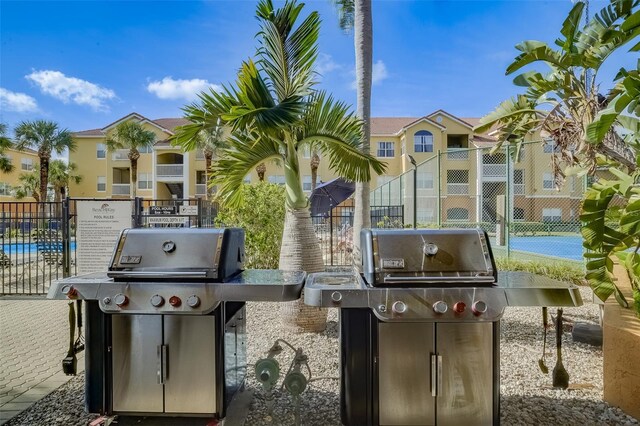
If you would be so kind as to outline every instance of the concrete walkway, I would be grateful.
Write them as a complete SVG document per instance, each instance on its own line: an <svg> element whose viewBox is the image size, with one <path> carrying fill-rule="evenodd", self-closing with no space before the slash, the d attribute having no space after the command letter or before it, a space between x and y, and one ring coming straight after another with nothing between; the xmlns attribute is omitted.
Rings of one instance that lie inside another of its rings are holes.
<svg viewBox="0 0 640 426"><path fill-rule="evenodd" d="M67 301L35 299L0 298L0 426L68 381L72 377L64 375L61 364L62 360L67 354L69 341L68 310ZM78 374L84 370L84 351L78 357Z"/></svg>

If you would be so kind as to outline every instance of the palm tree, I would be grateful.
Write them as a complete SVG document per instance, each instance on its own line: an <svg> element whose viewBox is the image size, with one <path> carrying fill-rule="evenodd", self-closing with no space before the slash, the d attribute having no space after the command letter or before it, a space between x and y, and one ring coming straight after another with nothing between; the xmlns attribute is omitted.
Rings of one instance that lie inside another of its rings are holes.
<svg viewBox="0 0 640 426"><path fill-rule="evenodd" d="M77 170L77 166L73 163L67 163L62 160L54 160L50 162L49 181L54 190L55 200L57 202L64 200L66 197L67 190L70 182L78 184L82 181L82 176L76 174Z"/></svg>
<svg viewBox="0 0 640 426"><path fill-rule="evenodd" d="M14 188L15 194L15 198L19 200L28 197L34 198L36 202L44 201L48 200L46 198L42 199L40 189L39 168L36 164L33 171L20 174L18 178L19 182L18 186Z"/></svg>
<svg viewBox="0 0 640 426"><path fill-rule="evenodd" d="M15 145L16 149L21 150L28 148L35 149L38 153L40 169L39 193L39 200L45 201L47 198L47 193L49 170L49 164L52 152L61 155L67 148L70 152L75 150L75 144L69 131L65 129L59 129L58 124L52 121L40 120L33 121L22 121L15 129Z"/></svg>
<svg viewBox="0 0 640 426"><path fill-rule="evenodd" d="M370 137L372 66L373 36L373 29L371 0L332 0L338 9L340 26L345 30L354 29L354 38L356 73L357 109L355 114L363 121L362 142L362 153L370 154ZM360 231L371 226L370 207L370 184L368 180L361 182L356 182L355 189L355 200L353 234L353 240L354 254L356 258L360 258Z"/></svg>
<svg viewBox="0 0 640 426"><path fill-rule="evenodd" d="M5 155L5 151L13 146L12 142L10 138L6 136L7 127L5 123L0 123L0 171L4 173L9 173L14 170L14 166L11 162L10 158Z"/></svg>
<svg viewBox="0 0 640 426"><path fill-rule="evenodd" d="M596 169L596 153L602 153L628 167L635 168L635 157L633 151L620 142L619 136L609 128L602 144L591 144L586 133L587 126L594 121L596 114L606 106L605 100L597 91L596 77L601 66L610 55L626 43L634 39L636 35L633 29L625 29L615 22L631 15L639 0L612 0L611 4L604 8L581 29L580 24L585 6L583 2L575 3L561 29L561 36L556 42L560 49L553 49L545 43L537 41L525 41L515 47L522 52L507 69L506 73L511 74L530 64L541 63L549 67L549 72L529 71L518 75L514 80L515 84L526 88L525 93L504 101L491 113L484 117L474 132L483 133L496 125L500 142L507 141L515 145L514 156L519 159L519 151L525 136L537 132L549 135L557 146L553 167L559 185L565 176L562 164L573 166L580 164L592 172Z"/></svg>
<svg viewBox="0 0 640 426"><path fill-rule="evenodd" d="M107 137L105 141L106 148L110 152L121 149L128 149L128 158L130 162L130 180L132 188L132 198L136 198L137 180L137 162L140 157L139 148L151 147L154 143L155 139L155 135L153 132L146 130L139 123L132 121L126 121L116 126L112 134Z"/></svg>
<svg viewBox="0 0 640 426"><path fill-rule="evenodd" d="M317 171L319 167L320 162L320 158L318 154L317 150L313 150L310 161L311 175L311 191L315 190L317 183Z"/></svg>
<svg viewBox="0 0 640 426"><path fill-rule="evenodd" d="M286 194L286 212L279 266L281 270L316 272L324 270L323 256L312 225L307 198L302 188L298 152L305 147L318 150L328 159L330 168L339 175L355 181L370 180L370 167L378 174L384 171L385 165L362 150L362 122L353 115L345 104L313 88L316 83L313 66L317 56L317 44L320 22L317 12L312 12L297 26L296 21L304 6L288 0L281 9L274 10L272 0L260 0L257 9L257 16L260 22L260 45L257 52L258 60L243 62L234 87L226 87L220 91L200 94L200 103L185 107L186 118L192 123L177 130L183 138L193 138L202 129L216 125L210 117L219 117L233 129L228 146L212 166L212 183L217 185L219 199L224 203L232 204L242 202L239 189L246 174L253 168L266 160L277 159L283 163ZM294 323L289 325L298 330L308 327L317 330L325 327L326 312L321 320L308 315L313 309L304 309L304 304L298 302L293 306L284 307L284 311Z"/></svg>

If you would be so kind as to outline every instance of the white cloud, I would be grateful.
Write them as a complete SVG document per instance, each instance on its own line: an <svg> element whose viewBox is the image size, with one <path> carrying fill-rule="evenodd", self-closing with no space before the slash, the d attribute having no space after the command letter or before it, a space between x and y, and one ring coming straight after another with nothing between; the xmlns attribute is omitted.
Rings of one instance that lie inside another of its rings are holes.
<svg viewBox="0 0 640 426"><path fill-rule="evenodd" d="M330 54L319 53L316 63L316 70L319 74L324 75L330 72L341 68L342 66L334 61Z"/></svg>
<svg viewBox="0 0 640 426"><path fill-rule="evenodd" d="M0 106L2 110L17 112L32 112L37 110L37 104L35 99L23 93L14 92L0 87Z"/></svg>
<svg viewBox="0 0 640 426"><path fill-rule="evenodd" d="M80 105L86 105L97 111L102 110L109 110L105 102L106 101L116 98L115 92L111 90L85 80L74 77L69 77L58 71L44 70L42 71L35 71L24 77L36 84L44 94L48 94L65 103L71 102Z"/></svg>
<svg viewBox="0 0 640 426"><path fill-rule="evenodd" d="M174 79L170 76L164 78L160 81L151 81L147 86L147 90L151 93L155 94L159 99L176 99L195 100L200 92L205 91L210 88L216 91L222 90L220 86L211 83L206 80L200 79L193 79L189 80L179 79Z"/></svg>
<svg viewBox="0 0 640 426"><path fill-rule="evenodd" d="M377 85L388 77L388 73L386 67L386 66L382 60L379 60L373 64L372 69L372 84ZM355 90L357 87L357 81L353 80L351 84L351 88ZM355 76L355 69L353 73Z"/></svg>

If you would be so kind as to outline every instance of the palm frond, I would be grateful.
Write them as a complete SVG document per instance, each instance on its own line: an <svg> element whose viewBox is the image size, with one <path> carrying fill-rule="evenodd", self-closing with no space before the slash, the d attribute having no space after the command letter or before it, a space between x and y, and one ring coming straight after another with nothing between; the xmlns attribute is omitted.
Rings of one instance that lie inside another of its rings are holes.
<svg viewBox="0 0 640 426"><path fill-rule="evenodd" d="M571 55L564 55L557 51L552 49L544 42L529 40L516 45L516 49L520 50L522 53L515 58L513 63L507 67L506 74L510 74L525 66L538 61L546 62L564 70L568 70L577 63Z"/></svg>

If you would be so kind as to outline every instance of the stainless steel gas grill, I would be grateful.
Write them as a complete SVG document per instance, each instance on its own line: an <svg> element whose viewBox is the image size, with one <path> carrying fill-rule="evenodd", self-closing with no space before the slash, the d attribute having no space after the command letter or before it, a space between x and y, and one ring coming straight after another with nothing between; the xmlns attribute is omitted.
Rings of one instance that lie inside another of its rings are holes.
<svg viewBox="0 0 640 426"><path fill-rule="evenodd" d="M347 425L443 425L463 424L484 425L499 424L499 323L506 306L580 306L582 302L577 287L527 273L497 273L487 234L478 229L454 230L376 230L363 230L361 235L362 263L354 273L319 273L309 275L305 287L305 303L309 305L340 308L341 362L341 421Z"/></svg>
<svg viewBox="0 0 640 426"><path fill-rule="evenodd" d="M108 271L69 278L54 283L49 292L48 299L86 299L86 411L110 414L224 417L226 408L234 394L243 385L246 369L245 334L245 301L285 301L299 299L305 277L305 272L285 272L274 270L243 270L244 254L244 231L240 229L199 229L164 228L160 229L128 229L123 231L116 245Z"/></svg>

